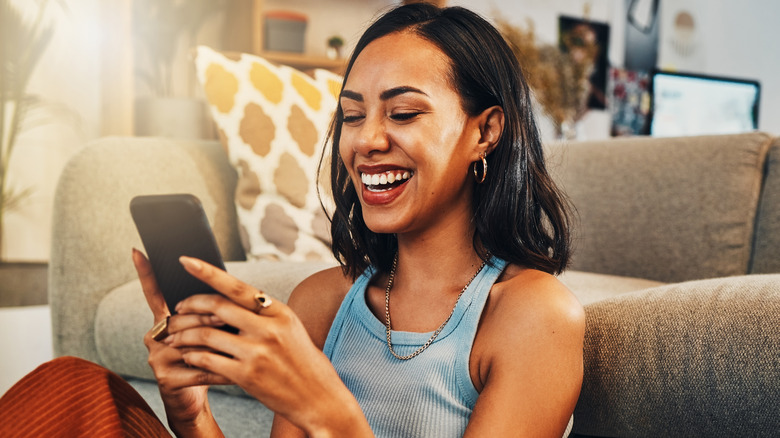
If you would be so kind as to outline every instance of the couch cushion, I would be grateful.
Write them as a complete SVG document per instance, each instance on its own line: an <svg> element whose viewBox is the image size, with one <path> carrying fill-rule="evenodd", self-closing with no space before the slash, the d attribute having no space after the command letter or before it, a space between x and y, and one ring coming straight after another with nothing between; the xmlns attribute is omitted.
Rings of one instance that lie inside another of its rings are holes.
<svg viewBox="0 0 780 438"><path fill-rule="evenodd" d="M277 66L258 56L243 54L229 57L201 45L197 50L195 65L222 142L239 177L235 197L242 240L249 258L270 258L295 261L314 260L331 260L329 225L317 194L317 169L341 85L341 77L324 70L317 70L310 76L287 66Z"/></svg>
<svg viewBox="0 0 780 438"><path fill-rule="evenodd" d="M680 283L632 293L586 306L585 375L581 394L575 412L574 433L598 436L652 436L677 437L700 436L770 436L780 430L780 417L776 414L780 401L780 323L780 274L770 275L754 275Z"/></svg>
<svg viewBox="0 0 780 438"><path fill-rule="evenodd" d="M95 325L96 344L101 363L108 368L122 375L153 380L153 374L147 362L148 353L143 343L143 337L153 324L153 319L146 302L138 280L134 280L115 289L106 295L98 306ZM319 262L298 263L290 262L254 261L256 262L226 262L227 271L243 281L265 291L270 295L285 302L293 288L301 281L313 273L334 265L329 263ZM237 392L233 389L228 391Z"/></svg>
<svg viewBox="0 0 780 438"><path fill-rule="evenodd" d="M707 136L683 138L637 138L550 145L547 152L551 172L570 198L577 210L578 218L574 228L575 248L572 269L672 282L715 277L747 274L751 252L754 224L766 154L771 138L766 134L750 133L738 135Z"/></svg>
<svg viewBox="0 0 780 438"><path fill-rule="evenodd" d="M756 235L754 245L753 256L750 273L780 273L780 138L776 138L767 158L764 186L761 196L758 212Z"/></svg>
<svg viewBox="0 0 780 438"><path fill-rule="evenodd" d="M568 270L557 277L578 299L582 305L585 305L631 292L642 290L663 285L664 283L650 280L635 278Z"/></svg>

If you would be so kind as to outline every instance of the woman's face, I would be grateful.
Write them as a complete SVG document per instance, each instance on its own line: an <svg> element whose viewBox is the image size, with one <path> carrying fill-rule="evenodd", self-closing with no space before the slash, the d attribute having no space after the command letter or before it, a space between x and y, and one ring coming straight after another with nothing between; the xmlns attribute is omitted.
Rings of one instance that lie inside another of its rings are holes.
<svg viewBox="0 0 780 438"><path fill-rule="evenodd" d="M361 203L365 222L372 231L379 233L398 233L421 232L431 228L446 229L448 224L463 224L459 220L470 221L472 213L472 194L474 182L470 173L470 163L478 159L479 153L476 148L481 135L476 118L468 116L462 109L460 98L450 83L450 62L446 55L429 41L406 31L388 35L371 42L356 59L340 98L344 121L339 144L339 152L353 182Z"/></svg>

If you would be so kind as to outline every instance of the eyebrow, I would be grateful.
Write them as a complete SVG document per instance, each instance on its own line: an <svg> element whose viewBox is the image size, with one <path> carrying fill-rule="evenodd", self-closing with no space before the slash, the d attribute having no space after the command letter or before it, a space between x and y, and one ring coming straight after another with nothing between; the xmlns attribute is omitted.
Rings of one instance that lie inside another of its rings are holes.
<svg viewBox="0 0 780 438"><path fill-rule="evenodd" d="M382 101L385 101L406 93L415 93L428 96L426 93L419 89L409 86L399 86L383 91L379 96ZM359 102L363 102L364 98L362 94L348 90L342 90L340 97L350 99Z"/></svg>

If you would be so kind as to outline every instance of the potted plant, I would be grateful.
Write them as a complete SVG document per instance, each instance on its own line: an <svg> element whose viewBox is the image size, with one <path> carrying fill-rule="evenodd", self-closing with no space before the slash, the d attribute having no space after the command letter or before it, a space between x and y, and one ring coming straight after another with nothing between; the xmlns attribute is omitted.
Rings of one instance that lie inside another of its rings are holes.
<svg viewBox="0 0 780 438"><path fill-rule="evenodd" d="M330 37L327 41L328 49L328 57L332 59L338 59L342 57L342 49L344 45L345 41L340 35L335 35Z"/></svg>
<svg viewBox="0 0 780 438"><path fill-rule="evenodd" d="M44 16L49 5L49 0L39 0L35 15L32 20L26 19L23 13L13 6L10 0L0 0L0 249L2 249L3 221L6 213L18 207L32 192L31 188L19 188L12 185L8 177L9 167L19 133L23 130L25 114L41 100L29 94L27 90L30 79L52 38L54 30L51 25L44 23Z"/></svg>
<svg viewBox="0 0 780 438"><path fill-rule="evenodd" d="M187 47L193 47L198 33L208 19L221 11L224 5L224 0L134 0L133 5L133 27L137 64L142 66L136 70L136 76L149 91L150 95L146 97L137 97L135 103L135 127L137 135L156 135L195 138L207 137L210 125L206 108L202 100L194 98L194 82L192 68L186 77L177 78L174 68L177 54L183 39ZM174 90L174 83L179 80L187 82L187 92L183 95L178 95Z"/></svg>

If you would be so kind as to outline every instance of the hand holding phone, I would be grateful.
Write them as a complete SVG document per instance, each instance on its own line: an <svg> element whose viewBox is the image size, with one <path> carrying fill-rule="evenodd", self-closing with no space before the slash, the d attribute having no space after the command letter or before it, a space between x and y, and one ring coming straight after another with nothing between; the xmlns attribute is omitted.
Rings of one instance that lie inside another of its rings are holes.
<svg viewBox="0 0 780 438"><path fill-rule="evenodd" d="M190 194L139 195L131 200L130 211L142 241L159 287L164 297L169 310L174 315L177 303L194 294L219 293L215 289L187 273L178 260L180 256L188 256L198 258L225 271L224 262L201 203L198 198Z"/></svg>

